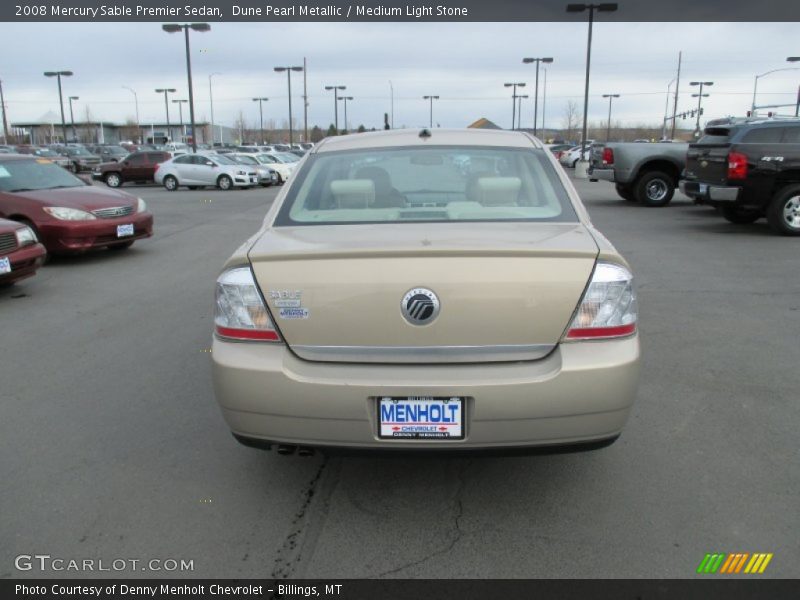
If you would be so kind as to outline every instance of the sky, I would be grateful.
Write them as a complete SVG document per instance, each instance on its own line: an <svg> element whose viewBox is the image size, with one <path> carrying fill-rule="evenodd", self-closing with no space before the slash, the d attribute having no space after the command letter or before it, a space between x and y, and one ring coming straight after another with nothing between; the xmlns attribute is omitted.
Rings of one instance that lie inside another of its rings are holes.
<svg viewBox="0 0 800 600"><path fill-rule="evenodd" d="M209 76L212 72L215 122L232 127L241 112L249 126L257 127L259 112L253 97L269 97L264 104L264 122L284 123L288 115L287 75L273 72L273 66L308 64L309 125L327 126L334 121L334 93L323 90L326 85L346 85L349 125L381 128L394 89L394 126L428 126L429 105L422 95L440 95L434 103L434 126L463 127L483 116L503 127L511 126L512 107L511 92L503 83L525 81L522 127L532 127L535 66L521 63L524 56L555 58L547 68L546 98L543 102L545 70L540 71L540 116L544 102L546 127L563 127L568 101L583 105L587 23L262 23L213 23L210 32L191 34L196 120L210 119ZM800 56L796 23L597 23L593 38L588 122L606 122L609 104L601 94L621 94L614 102L612 120L623 125L662 125L668 84L676 75L679 50L683 52L679 112L697 107L688 81L714 81L703 101L705 118L744 114L752 103L754 76L775 69L798 68L759 77L757 104L795 104L800 77L800 63L786 63L787 56ZM164 98L154 88L177 88L176 98L188 98L183 36L165 34L157 23L0 23L0 73L10 122L46 121L59 113L56 80L43 77L46 70L72 70L76 75L64 80L64 96L79 96L74 104L76 121L85 118L87 106L93 119L117 122L136 119L134 96L124 85L136 90L141 125L165 120ZM302 73L292 74L293 113L302 120ZM177 105L170 104L170 121L178 121ZM793 107L772 110L793 115ZM678 123L689 128L694 124L687 120ZM340 101L340 127L344 120Z"/></svg>

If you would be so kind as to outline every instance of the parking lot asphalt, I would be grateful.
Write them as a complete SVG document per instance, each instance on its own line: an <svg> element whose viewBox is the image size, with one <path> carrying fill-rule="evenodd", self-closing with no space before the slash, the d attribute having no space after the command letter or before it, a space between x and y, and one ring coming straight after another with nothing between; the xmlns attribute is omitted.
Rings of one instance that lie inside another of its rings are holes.
<svg viewBox="0 0 800 600"><path fill-rule="evenodd" d="M284 457L239 446L231 437L214 400L209 376L214 280L226 257L258 227L277 190L168 192L156 187L123 187L145 199L155 216L155 235L126 251L55 260L33 278L0 292L2 402L0 410L0 577L52 576L291 577L533 577L692 577L706 552L774 552L765 577L800 576L800 537L796 517L800 487L800 401L800 288L796 267L798 240L770 235L766 223L738 227L680 196L664 209L646 209L619 199L610 184L575 182L594 222L630 261L638 280L644 361L640 391L630 422L616 445L592 453L550 456L452 458ZM40 553L67 559L193 559L194 571L165 573L130 570L93 573L15 570L15 556Z"/></svg>

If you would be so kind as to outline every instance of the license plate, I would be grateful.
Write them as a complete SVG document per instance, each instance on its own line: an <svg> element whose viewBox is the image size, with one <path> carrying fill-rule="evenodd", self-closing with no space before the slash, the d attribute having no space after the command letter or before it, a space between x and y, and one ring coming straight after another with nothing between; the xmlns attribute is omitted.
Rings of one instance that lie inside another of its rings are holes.
<svg viewBox="0 0 800 600"><path fill-rule="evenodd" d="M8 257L0 258L0 274L6 274L11 272L11 268L10 261Z"/></svg>
<svg viewBox="0 0 800 600"><path fill-rule="evenodd" d="M134 235L134 224L127 224L123 225L117 225L117 237L119 238L127 236L131 236Z"/></svg>
<svg viewBox="0 0 800 600"><path fill-rule="evenodd" d="M464 439L464 399L459 397L379 397L378 404L379 439Z"/></svg>
<svg viewBox="0 0 800 600"><path fill-rule="evenodd" d="M699 193L702 194L706 194L708 189L708 185L706 184L701 183L700 185L699 183Z"/></svg>

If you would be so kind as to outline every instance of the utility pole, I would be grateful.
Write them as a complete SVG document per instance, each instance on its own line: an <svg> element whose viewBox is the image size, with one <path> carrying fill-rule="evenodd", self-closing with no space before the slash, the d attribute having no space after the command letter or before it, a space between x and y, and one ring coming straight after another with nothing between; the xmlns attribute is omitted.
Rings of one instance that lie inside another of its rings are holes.
<svg viewBox="0 0 800 600"><path fill-rule="evenodd" d="M670 139L674 139L675 137L677 110L679 90L682 58L682 51L679 51L678 67L676 81L675 94L673 108L673 113L671 133Z"/></svg>
<svg viewBox="0 0 800 600"><path fill-rule="evenodd" d="M304 81L303 79L304 89L303 97L304 103L304 137L303 141L307 142L309 138L308 133L308 105L309 107L307 92L307 61L305 56L303 59L303 73Z"/></svg>
<svg viewBox="0 0 800 600"><path fill-rule="evenodd" d="M2 86L2 82L0 79L0 108L2 109L3 117L3 140L4 144L8 144L8 126L6 108L5 104L3 91Z"/></svg>

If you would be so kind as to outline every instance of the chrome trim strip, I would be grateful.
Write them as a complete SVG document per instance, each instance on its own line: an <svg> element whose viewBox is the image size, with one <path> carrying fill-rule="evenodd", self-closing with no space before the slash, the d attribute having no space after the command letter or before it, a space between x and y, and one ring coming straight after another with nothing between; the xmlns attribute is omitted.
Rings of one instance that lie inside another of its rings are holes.
<svg viewBox="0 0 800 600"><path fill-rule="evenodd" d="M301 358L306 360L324 362L389 363L424 364L447 363L474 363L524 361L536 360L545 357L555 348L556 344L533 344L528 345L458 346L332 346L290 345L291 349Z"/></svg>

